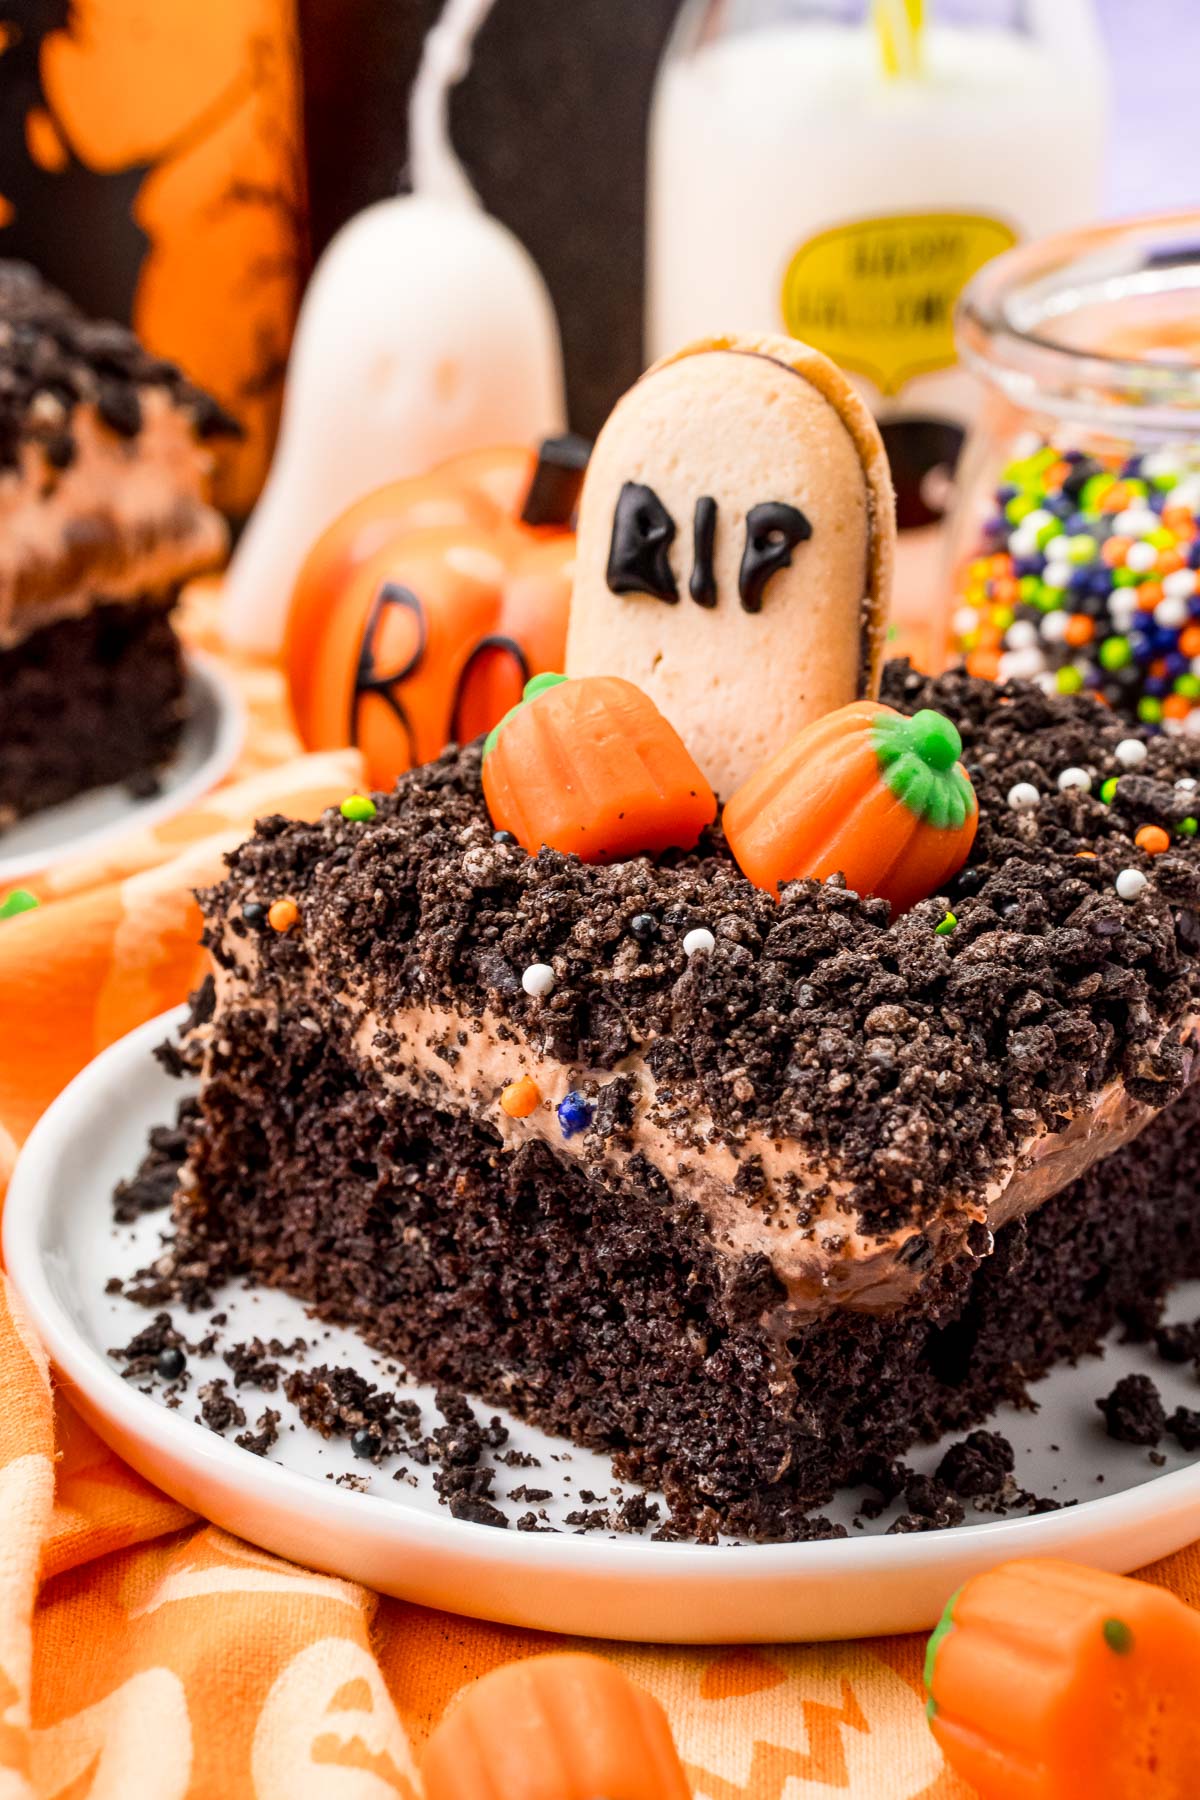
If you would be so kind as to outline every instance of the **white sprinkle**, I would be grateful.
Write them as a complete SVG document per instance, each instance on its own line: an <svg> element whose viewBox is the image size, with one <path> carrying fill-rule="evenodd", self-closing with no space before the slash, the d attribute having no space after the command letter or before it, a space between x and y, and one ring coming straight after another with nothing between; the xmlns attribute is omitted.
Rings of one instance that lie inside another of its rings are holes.
<svg viewBox="0 0 1200 1800"><path fill-rule="evenodd" d="M1128 549L1124 565L1133 572L1145 573L1153 569L1157 561L1158 553L1154 545L1144 541L1137 541Z"/></svg>
<svg viewBox="0 0 1200 1800"><path fill-rule="evenodd" d="M1141 472L1149 480L1165 476L1177 475L1181 472L1183 465L1180 459L1176 454L1165 450L1149 453L1142 459Z"/></svg>
<svg viewBox="0 0 1200 1800"><path fill-rule="evenodd" d="M523 989L527 995L537 998L545 998L553 991L555 984L555 976L552 967L545 963L535 963L526 967L521 978Z"/></svg>
<svg viewBox="0 0 1200 1800"><path fill-rule="evenodd" d="M1200 735L1200 706L1194 706L1183 721L1184 731L1187 735Z"/></svg>
<svg viewBox="0 0 1200 1800"><path fill-rule="evenodd" d="M712 932L703 926L691 930L685 935L682 946L685 953L689 958L699 952L708 952L713 950L715 946L715 938Z"/></svg>
<svg viewBox="0 0 1200 1800"><path fill-rule="evenodd" d="M1037 626L1030 620L1015 620L1006 632L1004 641L1007 649L1016 651L1026 649L1036 644L1038 636Z"/></svg>
<svg viewBox="0 0 1200 1800"><path fill-rule="evenodd" d="M1048 695L1057 695L1059 691L1055 674L1049 671L1044 671L1033 678L1035 685L1044 693Z"/></svg>
<svg viewBox="0 0 1200 1800"><path fill-rule="evenodd" d="M1057 779L1057 784L1060 791L1078 790L1088 794L1091 790L1092 784L1091 777L1085 769L1078 767L1069 767L1060 773Z"/></svg>
<svg viewBox="0 0 1200 1800"><path fill-rule="evenodd" d="M1177 780L1173 785L1177 791L1188 793L1194 792L1197 786L1197 781L1193 778L1184 777Z"/></svg>
<svg viewBox="0 0 1200 1800"><path fill-rule="evenodd" d="M1138 538L1158 529L1160 524L1158 516L1148 507L1133 507L1125 510L1116 515L1113 524L1115 533L1121 536L1127 536Z"/></svg>
<svg viewBox="0 0 1200 1800"><path fill-rule="evenodd" d="M1074 567L1070 562L1056 558L1047 560L1042 576L1043 583L1048 587L1056 589L1065 589L1069 584Z"/></svg>
<svg viewBox="0 0 1200 1800"><path fill-rule="evenodd" d="M1127 738L1118 743L1114 752L1116 760L1126 769L1138 768L1147 758L1147 745L1140 739Z"/></svg>
<svg viewBox="0 0 1200 1800"><path fill-rule="evenodd" d="M1032 811L1039 804L1040 796L1038 789L1030 782L1018 782L1008 791L1007 804L1014 810L1020 812Z"/></svg>
<svg viewBox="0 0 1200 1800"><path fill-rule="evenodd" d="M1047 642L1058 642L1063 640L1067 629L1069 616L1064 610L1050 612L1044 615L1041 621L1041 635Z"/></svg>
<svg viewBox="0 0 1200 1800"><path fill-rule="evenodd" d="M1034 508L1021 522L1022 527L1035 533L1046 526L1060 524L1055 515L1045 508Z"/></svg>
<svg viewBox="0 0 1200 1800"><path fill-rule="evenodd" d="M1039 549L1037 531L1036 527L1031 529L1028 519L1022 521L1011 534L1008 546L1009 553L1015 557L1024 557L1036 555Z"/></svg>
<svg viewBox="0 0 1200 1800"><path fill-rule="evenodd" d="M997 672L999 681L1031 679L1045 668L1045 659L1042 651L1035 646L1008 651L1000 655Z"/></svg>
<svg viewBox="0 0 1200 1800"><path fill-rule="evenodd" d="M1121 871L1117 876L1114 884L1119 897L1128 901L1135 900L1148 885L1148 879L1140 870L1128 868Z"/></svg>
<svg viewBox="0 0 1200 1800"><path fill-rule="evenodd" d="M1196 571L1189 569L1181 569L1172 572L1165 577L1162 584L1164 595L1185 600L1191 597L1196 591Z"/></svg>
<svg viewBox="0 0 1200 1800"><path fill-rule="evenodd" d="M980 622L980 613L969 605L960 608L953 614L952 627L956 636L961 637L976 629Z"/></svg>
<svg viewBox="0 0 1200 1800"><path fill-rule="evenodd" d="M1188 605L1183 598L1176 596L1166 596L1153 610L1153 619L1158 626L1171 629L1181 628L1187 621L1189 616Z"/></svg>

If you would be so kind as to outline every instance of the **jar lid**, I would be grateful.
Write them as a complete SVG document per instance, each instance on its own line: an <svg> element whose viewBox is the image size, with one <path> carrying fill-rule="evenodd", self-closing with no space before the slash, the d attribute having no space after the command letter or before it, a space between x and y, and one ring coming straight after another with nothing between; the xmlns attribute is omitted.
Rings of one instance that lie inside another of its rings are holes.
<svg viewBox="0 0 1200 1800"><path fill-rule="evenodd" d="M963 361L1025 410L1101 428L1121 437L1200 438L1200 211L1149 216L1041 240L1007 251L986 265L965 288L956 313L956 336Z"/></svg>

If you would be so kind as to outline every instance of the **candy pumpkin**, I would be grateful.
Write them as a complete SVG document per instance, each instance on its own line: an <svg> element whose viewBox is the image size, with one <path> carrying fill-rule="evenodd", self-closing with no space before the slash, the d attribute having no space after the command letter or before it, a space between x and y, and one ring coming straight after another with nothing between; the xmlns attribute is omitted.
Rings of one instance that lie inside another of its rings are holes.
<svg viewBox="0 0 1200 1800"><path fill-rule="evenodd" d="M979 811L971 783L958 760L962 742L954 725L942 715L927 709L909 718L874 702L854 702L809 725L737 790L724 809L723 826L728 844L744 875L776 897L781 883L807 877L822 879L841 871L849 887L860 894L884 897L898 913L938 890L965 862L976 832Z"/></svg>
<svg viewBox="0 0 1200 1800"><path fill-rule="evenodd" d="M284 655L294 713L301 737L310 749L357 745L365 757L371 787L388 788L403 770L437 755L450 739L466 740L489 728L518 698L529 676L561 665L574 555L574 536L568 526L582 476L582 455L577 439L544 445L541 457L515 447L461 454L427 476L390 484L355 504L319 539L303 565L290 608Z"/></svg>
<svg viewBox="0 0 1200 1800"><path fill-rule="evenodd" d="M494 825L509 832L533 855L545 844L594 864L692 846L716 813L716 796L674 729L640 689L622 678L599 676L570 680L547 673L528 682L523 701L509 712L486 740L482 776L484 793Z"/></svg>
<svg viewBox="0 0 1200 1800"><path fill-rule="evenodd" d="M1175 1596L1145 1583L1059 1561L1011 1561L973 1579L953 1596L929 1642L925 1670L931 1728L951 1767L985 1800L1161 1800L1198 1792L1200 1778L1200 1617Z"/></svg>
<svg viewBox="0 0 1200 1800"><path fill-rule="evenodd" d="M604 1658L580 1653L560 1653L508 1664L475 1681L442 1719L427 1744L422 1770L427 1800L599 1800L688 1800L690 1791L662 1707Z"/></svg>

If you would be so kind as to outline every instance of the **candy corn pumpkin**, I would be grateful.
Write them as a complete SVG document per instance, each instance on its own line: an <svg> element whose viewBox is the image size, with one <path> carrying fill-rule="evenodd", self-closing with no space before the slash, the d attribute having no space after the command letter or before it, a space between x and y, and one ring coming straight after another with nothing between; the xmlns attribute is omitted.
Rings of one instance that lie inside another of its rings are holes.
<svg viewBox="0 0 1200 1800"><path fill-rule="evenodd" d="M284 657L297 727L306 746L317 750L353 743L364 753L371 787L387 789L406 768L436 756L452 736L464 741L489 728L517 700L530 675L561 665L575 544L568 522L581 474L552 459L571 445L545 445L542 457L515 447L465 453L425 476L391 484L357 502L322 535L305 560L290 604Z"/></svg>
<svg viewBox="0 0 1200 1800"><path fill-rule="evenodd" d="M510 832L531 855L544 846L578 855L584 862L601 863L677 848L690 849L717 812L715 794L673 728L641 689L621 678L600 676L570 680L547 673L528 682L522 702L508 713L486 740L482 776L484 793L494 825Z"/></svg>
<svg viewBox="0 0 1200 1800"><path fill-rule="evenodd" d="M961 739L950 719L926 709L910 718L874 702L854 702L810 724L737 790L724 809L723 826L728 845L746 877L776 897L782 883L805 877L823 879L840 871L855 892L885 898L898 913L939 890L966 861L976 832L979 811L971 783L960 763Z"/></svg>
<svg viewBox="0 0 1200 1800"><path fill-rule="evenodd" d="M563 1652L503 1666L476 1681L451 1708L429 1739L422 1768L427 1800L603 1800L688 1800L690 1791L661 1706L610 1663L593 1655Z"/></svg>
<svg viewBox="0 0 1200 1800"><path fill-rule="evenodd" d="M1175 1596L1144 1583L1061 1561L1011 1561L970 1581L952 1598L929 1643L925 1668L932 1731L953 1769L985 1800L1181 1800L1200 1791L1200 1617Z"/></svg>

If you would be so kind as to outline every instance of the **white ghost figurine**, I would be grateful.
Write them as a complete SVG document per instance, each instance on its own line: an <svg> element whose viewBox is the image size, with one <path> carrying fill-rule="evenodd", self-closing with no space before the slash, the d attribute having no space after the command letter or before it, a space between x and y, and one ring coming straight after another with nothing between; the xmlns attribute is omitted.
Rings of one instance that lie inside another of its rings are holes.
<svg viewBox="0 0 1200 1800"><path fill-rule="evenodd" d="M564 429L563 359L553 306L536 264L515 237L480 207L446 139L446 93L467 67L471 43L493 0L450 0L426 45L411 104L414 194L374 204L344 226L322 256L301 308L288 374L280 436L269 478L228 571L223 598L223 636L236 649L274 655L281 647L294 581L312 543L351 503L388 482L423 472L461 451L508 443L535 443Z"/></svg>
<svg viewBox="0 0 1200 1800"><path fill-rule="evenodd" d="M894 498L879 429L846 378L826 357L793 339L732 337L704 339L657 363L618 403L597 440L585 477L580 506L577 559L566 646L566 675L614 674L641 686L674 726L722 799L812 720L876 691L889 602L895 534Z"/></svg>

